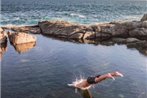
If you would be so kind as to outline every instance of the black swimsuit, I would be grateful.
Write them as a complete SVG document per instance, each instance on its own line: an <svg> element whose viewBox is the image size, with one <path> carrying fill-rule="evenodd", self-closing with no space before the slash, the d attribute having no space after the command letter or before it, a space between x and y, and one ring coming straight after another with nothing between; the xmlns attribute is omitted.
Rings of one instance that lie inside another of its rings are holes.
<svg viewBox="0 0 147 98"><path fill-rule="evenodd" d="M100 75L98 75L94 77L89 77L87 78L87 82L90 84L96 84L95 79L96 78L100 77Z"/></svg>

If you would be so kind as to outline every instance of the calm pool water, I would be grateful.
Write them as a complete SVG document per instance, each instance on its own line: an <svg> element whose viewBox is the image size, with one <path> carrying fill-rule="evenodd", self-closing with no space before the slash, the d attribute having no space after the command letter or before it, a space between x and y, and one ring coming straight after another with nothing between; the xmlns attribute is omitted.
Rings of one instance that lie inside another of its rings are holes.
<svg viewBox="0 0 147 98"><path fill-rule="evenodd" d="M117 78L116 81L110 80L104 81L89 90L94 98L147 98L147 57L139 53L136 49L130 50L124 45L105 46L101 45L79 44L76 43L66 42L45 37L41 35L37 35L37 42L35 47L24 53L20 53L16 52L12 45L8 43L8 47L7 52L3 55L2 66L2 90L1 95L2 93L2 98L84 98L78 91L76 94L74 89L67 86L67 83L70 83L81 76L85 78L92 75L101 74L113 71L119 71L124 74L124 78Z"/></svg>

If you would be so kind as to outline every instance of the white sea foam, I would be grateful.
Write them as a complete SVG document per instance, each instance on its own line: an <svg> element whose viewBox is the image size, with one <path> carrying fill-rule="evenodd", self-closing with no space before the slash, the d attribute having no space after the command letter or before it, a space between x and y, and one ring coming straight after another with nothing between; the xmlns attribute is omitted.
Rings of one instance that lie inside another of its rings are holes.
<svg viewBox="0 0 147 98"><path fill-rule="evenodd" d="M81 18L85 18L87 17L81 14L75 13L71 13L70 16L72 16Z"/></svg>
<svg viewBox="0 0 147 98"><path fill-rule="evenodd" d="M91 85L87 87L78 87L76 86L84 81L86 80L83 78L80 79L76 79L76 80L71 83L73 84L66 84L69 86L82 89L83 90L85 90L91 88L92 85Z"/></svg>

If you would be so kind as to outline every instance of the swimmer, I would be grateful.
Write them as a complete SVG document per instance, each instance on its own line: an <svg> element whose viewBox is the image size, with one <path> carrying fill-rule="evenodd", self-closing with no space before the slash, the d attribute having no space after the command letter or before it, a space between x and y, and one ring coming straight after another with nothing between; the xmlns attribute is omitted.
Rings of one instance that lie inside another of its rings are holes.
<svg viewBox="0 0 147 98"><path fill-rule="evenodd" d="M75 83L71 84L67 84L70 86L74 86L73 87L85 90L85 89L89 89L91 86L91 85L99 83L104 80L108 79L112 79L115 80L115 77L123 77L123 74L117 71L115 72L109 73L101 75L99 75L92 77L88 77L88 78L83 80L78 83L74 84Z"/></svg>

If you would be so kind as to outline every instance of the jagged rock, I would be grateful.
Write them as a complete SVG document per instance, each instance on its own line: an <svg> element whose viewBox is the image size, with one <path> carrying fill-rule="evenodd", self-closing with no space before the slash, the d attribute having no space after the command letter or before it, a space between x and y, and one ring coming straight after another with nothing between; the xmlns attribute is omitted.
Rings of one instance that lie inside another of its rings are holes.
<svg viewBox="0 0 147 98"><path fill-rule="evenodd" d="M137 28L129 32L129 34L131 37L135 37L141 39L143 38L144 40L144 38L147 39L147 29L145 28Z"/></svg>
<svg viewBox="0 0 147 98"><path fill-rule="evenodd" d="M144 14L144 15L141 20L142 21L147 21L147 14Z"/></svg>
<svg viewBox="0 0 147 98"><path fill-rule="evenodd" d="M8 33L9 38L10 42L14 45L27 43L34 42L36 42L36 37L35 37L32 35L26 33L20 32L18 33Z"/></svg>
<svg viewBox="0 0 147 98"><path fill-rule="evenodd" d="M60 37L60 36L67 37L71 35L80 35L78 34L74 34L77 33L84 33L86 28L86 26L76 24L70 23L63 21L42 21L44 22L39 22L38 24L41 29L42 33L45 34L50 35L54 35Z"/></svg>

